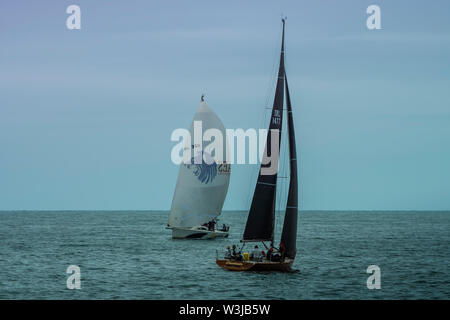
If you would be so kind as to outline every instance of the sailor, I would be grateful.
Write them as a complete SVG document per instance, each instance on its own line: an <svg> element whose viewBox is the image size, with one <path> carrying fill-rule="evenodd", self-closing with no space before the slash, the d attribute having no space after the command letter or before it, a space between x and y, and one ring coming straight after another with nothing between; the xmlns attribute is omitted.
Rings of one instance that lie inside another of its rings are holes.
<svg viewBox="0 0 450 320"><path fill-rule="evenodd" d="M237 255L237 258L235 258L239 261L243 261L243 257L241 252L239 251Z"/></svg>
<svg viewBox="0 0 450 320"><path fill-rule="evenodd" d="M226 249L227 249L225 255L225 259L231 259L232 255L231 251L230 246L227 246Z"/></svg>
<svg viewBox="0 0 450 320"><path fill-rule="evenodd" d="M280 248L281 260L284 261L285 255L286 250L284 245L281 241L280 246Z"/></svg>
<svg viewBox="0 0 450 320"><path fill-rule="evenodd" d="M237 255L236 249L236 245L233 245L232 248L232 256L234 259Z"/></svg>
<svg viewBox="0 0 450 320"><path fill-rule="evenodd" d="M251 254L251 259L255 260L259 260L260 258L260 253L257 245L255 245L254 249Z"/></svg>
<svg viewBox="0 0 450 320"><path fill-rule="evenodd" d="M266 260L271 260L272 255L274 251L273 245L271 245L269 250L268 250L266 258L268 259Z"/></svg>
<svg viewBox="0 0 450 320"><path fill-rule="evenodd" d="M265 258L266 256L265 252L263 249L261 252L261 259Z"/></svg>
<svg viewBox="0 0 450 320"><path fill-rule="evenodd" d="M280 261L281 260L281 256L280 251L279 249L275 249L271 243L270 254L270 260L276 262Z"/></svg>

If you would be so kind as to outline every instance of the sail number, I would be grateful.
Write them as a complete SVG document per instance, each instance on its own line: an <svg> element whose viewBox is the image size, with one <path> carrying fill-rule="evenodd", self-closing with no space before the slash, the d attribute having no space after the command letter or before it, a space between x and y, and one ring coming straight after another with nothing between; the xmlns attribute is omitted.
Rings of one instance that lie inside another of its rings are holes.
<svg viewBox="0 0 450 320"><path fill-rule="evenodd" d="M272 123L276 125L280 125L281 121L281 119L280 110L276 109L274 109L272 117Z"/></svg>
<svg viewBox="0 0 450 320"><path fill-rule="evenodd" d="M218 173L221 174L228 174L230 173L230 169L231 165L227 163L222 163L218 165Z"/></svg>

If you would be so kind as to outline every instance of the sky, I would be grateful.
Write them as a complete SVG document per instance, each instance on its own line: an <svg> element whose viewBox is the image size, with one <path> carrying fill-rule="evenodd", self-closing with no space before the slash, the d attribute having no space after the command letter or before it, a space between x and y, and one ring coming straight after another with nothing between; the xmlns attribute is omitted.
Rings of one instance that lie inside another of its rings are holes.
<svg viewBox="0 0 450 320"><path fill-rule="evenodd" d="M169 210L179 168L171 162L170 153L175 144L169 138L176 128L188 128L203 92L209 105L222 120L226 128L264 128L264 108L272 103L281 35L281 14L286 15L286 67L294 113L299 164L299 205L301 210L450 210L450 18L450 2L446 0L426 1L387 0L203 1L131 1L82 0L24 1L0 2L0 210ZM234 164L224 210L248 210L257 166ZM81 30L68 30L66 8L73 3L81 7ZM366 8L373 3L381 7L381 30L368 30Z"/></svg>

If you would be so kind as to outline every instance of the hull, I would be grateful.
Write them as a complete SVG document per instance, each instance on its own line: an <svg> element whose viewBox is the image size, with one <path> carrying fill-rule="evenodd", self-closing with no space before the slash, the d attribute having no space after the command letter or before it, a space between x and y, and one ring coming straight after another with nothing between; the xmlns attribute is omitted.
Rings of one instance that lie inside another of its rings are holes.
<svg viewBox="0 0 450 320"><path fill-rule="evenodd" d="M284 272L291 271L291 267L294 261L295 260L287 259L282 262L262 261L264 262L242 261L238 261L227 259L217 259L216 264L222 268L232 271L273 271Z"/></svg>
<svg viewBox="0 0 450 320"><path fill-rule="evenodd" d="M175 239L207 239L224 238L228 237L229 233L228 232L216 230L212 231L202 229L190 228L172 228L172 238Z"/></svg>

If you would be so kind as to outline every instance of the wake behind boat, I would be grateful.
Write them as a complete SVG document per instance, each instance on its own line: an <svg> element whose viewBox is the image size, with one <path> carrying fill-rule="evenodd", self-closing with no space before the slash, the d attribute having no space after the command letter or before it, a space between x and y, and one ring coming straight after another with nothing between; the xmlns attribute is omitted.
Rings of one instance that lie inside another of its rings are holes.
<svg viewBox="0 0 450 320"><path fill-rule="evenodd" d="M230 165L222 159L218 159L201 148L194 143L184 148L190 148L192 157L190 161L181 163L168 222L167 228L172 230L172 239L210 239L228 237L229 226L223 225L218 228L218 222L227 192L230 178ZM202 95L201 102L194 116L190 130L190 135L194 138L194 125L200 123L204 132L210 129L218 129L226 138L225 129L221 121L205 102Z"/></svg>
<svg viewBox="0 0 450 320"><path fill-rule="evenodd" d="M296 151L294 127L290 97L284 64L284 41L285 19L282 19L283 26L282 33L282 41L277 84L270 123L266 143L264 156L255 188L252 202L242 240L244 244L239 251L233 245L233 251L229 248L224 259L215 258L217 265L225 269L233 271L286 271L290 270L296 255L297 222L298 214L298 191ZM280 151L284 98L284 91L286 91L286 103L288 120L287 125L289 149L289 187L283 227L279 248L277 249L273 247L275 218L277 179L278 170L271 174L263 170L272 165L268 159L267 154L271 155L273 162L275 159L277 170ZM247 242L261 242L267 251L267 253L256 246L251 254L247 252L241 253ZM272 132L278 132L278 144L278 148L272 148Z"/></svg>

